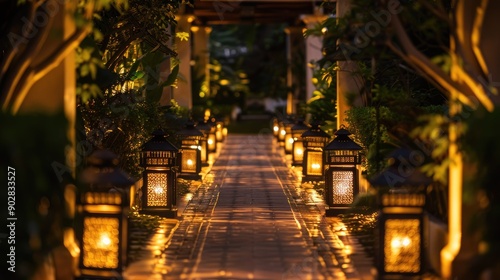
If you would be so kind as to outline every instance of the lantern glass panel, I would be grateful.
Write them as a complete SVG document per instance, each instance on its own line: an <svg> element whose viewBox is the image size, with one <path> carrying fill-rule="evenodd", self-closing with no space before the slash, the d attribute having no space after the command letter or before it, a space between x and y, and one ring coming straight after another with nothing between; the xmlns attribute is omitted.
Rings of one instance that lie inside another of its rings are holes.
<svg viewBox="0 0 500 280"><path fill-rule="evenodd" d="M207 142L208 144L208 149L211 151L216 150L216 141L215 134L209 134Z"/></svg>
<svg viewBox="0 0 500 280"><path fill-rule="evenodd" d="M332 171L333 197L333 204L352 204L354 197L354 171Z"/></svg>
<svg viewBox="0 0 500 280"><path fill-rule="evenodd" d="M113 269L118 268L119 260L119 218L97 217L86 217L84 220L83 245L83 265L88 268L106 268Z"/></svg>
<svg viewBox="0 0 500 280"><path fill-rule="evenodd" d="M307 155L307 174L310 175L322 175L322 152L314 151L309 151Z"/></svg>
<svg viewBox="0 0 500 280"><path fill-rule="evenodd" d="M196 172L197 168L197 151L195 150L184 150L182 153L182 160L181 171L184 172Z"/></svg>
<svg viewBox="0 0 500 280"><path fill-rule="evenodd" d="M302 161L303 159L304 149L303 142L301 141L295 141L293 145L294 147L293 151L294 153L294 160L297 161Z"/></svg>
<svg viewBox="0 0 500 280"><path fill-rule="evenodd" d="M385 221L384 254L384 271L391 273L418 273L421 267L420 260L421 251L420 253L420 228L421 227L419 219L389 219Z"/></svg>
<svg viewBox="0 0 500 280"><path fill-rule="evenodd" d="M167 173L147 173L147 206L167 206Z"/></svg>
<svg viewBox="0 0 500 280"><path fill-rule="evenodd" d="M292 138L291 134L287 133L285 136L285 150L287 151L291 151L293 146L294 139Z"/></svg>

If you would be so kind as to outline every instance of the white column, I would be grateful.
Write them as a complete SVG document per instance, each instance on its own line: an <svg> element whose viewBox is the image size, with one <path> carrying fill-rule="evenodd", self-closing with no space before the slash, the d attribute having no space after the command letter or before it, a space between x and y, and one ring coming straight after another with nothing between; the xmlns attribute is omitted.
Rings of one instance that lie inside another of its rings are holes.
<svg viewBox="0 0 500 280"><path fill-rule="evenodd" d="M288 115L297 114L297 104L299 101L298 99L301 95L303 84L303 80L301 80L305 78L299 76L299 73L296 73L294 69L296 69L294 64L299 61L301 52L304 48L304 41L302 31L302 27L294 26L289 27L285 28L286 37L287 71L287 86L289 90L287 97L287 103L286 112Z"/></svg>
<svg viewBox="0 0 500 280"><path fill-rule="evenodd" d="M315 63L323 57L322 53L323 37L313 36L307 36L305 39L305 45L306 53L305 57L306 69L306 82L305 80L306 88L306 101L312 98L315 87L312 82L313 74L313 69L318 67ZM314 28L314 26L319 24L327 18L327 16L322 14L322 11L318 10L314 15L305 15L301 16L301 20L305 23L307 28L310 29Z"/></svg>

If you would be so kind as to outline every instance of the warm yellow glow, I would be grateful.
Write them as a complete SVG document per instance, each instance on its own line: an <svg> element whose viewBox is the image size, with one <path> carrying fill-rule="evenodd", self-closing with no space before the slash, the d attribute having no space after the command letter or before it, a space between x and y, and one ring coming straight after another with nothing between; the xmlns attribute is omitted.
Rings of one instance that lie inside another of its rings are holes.
<svg viewBox="0 0 500 280"><path fill-rule="evenodd" d="M193 32L197 32L199 29L199 27L197 26L191 26L190 30Z"/></svg>
<svg viewBox="0 0 500 280"><path fill-rule="evenodd" d="M273 127L273 131L278 132L279 131L279 127L276 125L274 126Z"/></svg>
<svg viewBox="0 0 500 280"><path fill-rule="evenodd" d="M303 149L299 148L297 148L296 151L296 155L303 155Z"/></svg>
<svg viewBox="0 0 500 280"><path fill-rule="evenodd" d="M420 230L420 220L416 219L389 219L385 221L384 252L384 271L388 272L405 273L417 273L421 271L420 248L421 243Z"/></svg>
<svg viewBox="0 0 500 280"><path fill-rule="evenodd" d="M333 204L351 204L354 199L354 171L332 171L332 182Z"/></svg>
<svg viewBox="0 0 500 280"><path fill-rule="evenodd" d="M284 136L286 135L286 132L283 128L280 132L281 135Z"/></svg>
<svg viewBox="0 0 500 280"><path fill-rule="evenodd" d="M448 153L450 159L449 174L449 193L448 191L449 200L448 208L449 218L448 244L441 250L441 271L445 279L450 278L452 273L452 264L459 252L461 247L462 231L462 188L463 164L462 157L459 151L457 143L458 131L458 125L454 123L450 123L449 128L449 137L450 141ZM457 109L452 105L450 105L450 111Z"/></svg>
<svg viewBox="0 0 500 280"><path fill-rule="evenodd" d="M209 145L213 144L214 143L212 139L208 139L207 142Z"/></svg>
<svg viewBox="0 0 500 280"><path fill-rule="evenodd" d="M118 218L92 217L88 217L84 219L83 248L82 252L83 256L83 266L91 268L118 268L119 246L119 222Z"/></svg>
<svg viewBox="0 0 500 280"><path fill-rule="evenodd" d="M162 195L160 194L164 193L164 189L163 188L159 186L156 186L153 188L155 193L159 195Z"/></svg>
<svg viewBox="0 0 500 280"><path fill-rule="evenodd" d="M147 206L167 206L167 175L166 173L148 173L147 176L147 191Z"/></svg>
<svg viewBox="0 0 500 280"><path fill-rule="evenodd" d="M221 79L219 82L220 85L224 86L229 85L229 80L225 79Z"/></svg>
<svg viewBox="0 0 500 280"><path fill-rule="evenodd" d="M311 168L316 170L319 169L320 169L321 165L318 163L312 163L311 166Z"/></svg>
<svg viewBox="0 0 500 280"><path fill-rule="evenodd" d="M391 242L392 251L393 250L400 250L400 249L408 247L411 243L411 239L405 236L406 237L394 237Z"/></svg>
<svg viewBox="0 0 500 280"><path fill-rule="evenodd" d="M289 138L288 141L291 145L292 144L294 143L294 139L293 138Z"/></svg>
<svg viewBox="0 0 500 280"><path fill-rule="evenodd" d="M111 238L109 237L109 233L101 233L101 235L98 242L97 243L97 247L101 249L104 249L111 245Z"/></svg>
<svg viewBox="0 0 500 280"><path fill-rule="evenodd" d="M196 163L197 151L195 150L184 150L182 154L182 158L185 159L182 161L181 170L183 172L196 172Z"/></svg>

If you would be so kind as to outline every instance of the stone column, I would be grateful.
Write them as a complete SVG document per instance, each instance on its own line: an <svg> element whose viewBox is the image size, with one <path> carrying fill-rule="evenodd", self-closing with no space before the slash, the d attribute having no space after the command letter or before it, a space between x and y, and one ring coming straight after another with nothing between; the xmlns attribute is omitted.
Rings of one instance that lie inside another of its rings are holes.
<svg viewBox="0 0 500 280"><path fill-rule="evenodd" d="M192 26L191 30L193 39L193 49L194 71L195 75L199 76L204 75L204 80L200 90L200 92L196 92L192 94L197 94L203 97L210 96L210 73L209 62L210 64L209 38L211 30L211 27L205 26Z"/></svg>
<svg viewBox="0 0 500 280"><path fill-rule="evenodd" d="M302 94L304 82L304 77L298 72L299 67L303 67L306 65L303 60L304 49L305 49L302 31L302 27L296 26L293 26L285 28L286 37L287 67L287 86L289 89L287 97L287 101L286 114L291 115L297 113L297 104L304 95Z"/></svg>
<svg viewBox="0 0 500 280"><path fill-rule="evenodd" d="M192 108L192 94L191 71L191 38L183 41L176 37L175 40L176 50L178 54L179 64L179 73L177 81L177 86L172 88L173 94L173 98L180 106L188 108L190 111ZM194 19L194 15L179 15L177 21L177 25L176 32L186 32L190 34L191 24Z"/></svg>
<svg viewBox="0 0 500 280"><path fill-rule="evenodd" d="M345 121L346 116L345 112L349 110L351 106L361 106L363 105L360 98L355 98L354 104L348 104L347 99L348 95L354 95L359 96L361 91L362 83L361 77L355 73L357 72L358 68L356 62L351 60L349 57L345 57L345 59L337 62L339 69L337 73L337 129L339 129L342 124L347 125ZM337 14L337 18L343 17L350 8L350 0L337 0L336 8Z"/></svg>
<svg viewBox="0 0 500 280"><path fill-rule="evenodd" d="M306 79L305 83L306 87L306 94L305 99L308 100L312 98L315 87L312 82L313 74L313 69L318 67L314 64L323 57L322 53L323 37L311 36L307 36L305 39L305 47L306 53L305 57L306 69ZM311 29L316 25L321 23L322 21L326 20L327 16L322 14L322 10L317 10L314 15L302 15L301 20L306 24L306 28Z"/></svg>

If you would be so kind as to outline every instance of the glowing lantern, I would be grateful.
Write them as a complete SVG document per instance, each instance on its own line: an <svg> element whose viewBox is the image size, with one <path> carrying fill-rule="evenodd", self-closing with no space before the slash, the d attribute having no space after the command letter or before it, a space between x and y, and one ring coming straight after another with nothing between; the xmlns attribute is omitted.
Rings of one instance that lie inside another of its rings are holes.
<svg viewBox="0 0 500 280"><path fill-rule="evenodd" d="M431 179L415 168L408 169L408 163L419 159L412 158L412 152L401 148L391 155L391 165L369 182L374 186L379 187L381 195L379 197L380 206L378 222L378 237L376 253L376 260L377 268L380 278L408 276L417 276L422 274L425 262L424 257L424 225L425 189L432 183Z"/></svg>
<svg viewBox="0 0 500 280"><path fill-rule="evenodd" d="M87 189L81 195L79 199L78 208L81 219L81 227L78 233L81 248L77 276L84 279L90 278L95 279L121 279L123 270L126 264L127 248L127 217L129 209L129 190L134 181L117 167L118 159L111 151L99 150L91 154L87 161L89 166L82 172L81 178Z"/></svg>
<svg viewBox="0 0 500 280"><path fill-rule="evenodd" d="M294 140L292 136L292 130L291 130L294 125L294 124L293 120L289 117L283 122L285 131L284 144L285 153L288 154L292 154L293 144Z"/></svg>
<svg viewBox="0 0 500 280"><path fill-rule="evenodd" d="M143 174L142 201L142 206L141 213L173 218L177 216L176 199L176 178L177 158L178 149L171 143L167 140L164 132L160 130L156 130L150 140L144 144L141 154L141 165L144 169Z"/></svg>
<svg viewBox="0 0 500 280"><path fill-rule="evenodd" d="M303 158L304 154L304 147L302 138L302 134L309 129L309 126L301 119L299 119L295 125L291 127L291 132L293 141L292 152L292 165L296 165L298 166L302 165Z"/></svg>
<svg viewBox="0 0 500 280"><path fill-rule="evenodd" d="M209 124L203 121L200 121L196 126L197 129L201 131L204 135L204 137L199 141L201 149L201 165L204 166L208 166L209 156L208 141L208 137L211 127Z"/></svg>
<svg viewBox="0 0 500 280"><path fill-rule="evenodd" d="M207 139L207 145L209 153L215 153L217 149L217 145L216 134L217 129L216 125L215 120L213 117L208 124L209 124L211 128L210 128Z"/></svg>
<svg viewBox="0 0 500 280"><path fill-rule="evenodd" d="M201 150L200 141L204 138L204 134L198 129L197 129L192 121L189 121L184 128L178 134L181 138L181 142L179 170L180 172L179 176L180 178L196 180L200 179L201 177L199 173L201 172Z"/></svg>
<svg viewBox="0 0 500 280"><path fill-rule="evenodd" d="M348 136L352 134L342 126L335 133L335 138L328 144L324 147L325 173L325 201L327 205L326 216L336 215L341 213L348 209L353 202L355 197L359 191L359 184L357 167L361 162L361 158L360 151L363 149Z"/></svg>
<svg viewBox="0 0 500 280"><path fill-rule="evenodd" d="M277 118L273 118L273 136L277 138L275 139L278 139L278 137L280 129L279 122Z"/></svg>
<svg viewBox="0 0 500 280"><path fill-rule="evenodd" d="M301 135L303 141L304 149L305 147L304 153L302 173L303 177L302 181L319 181L323 180L323 149L326 144L331 137L319 127L319 124L315 124L311 124L311 127Z"/></svg>

